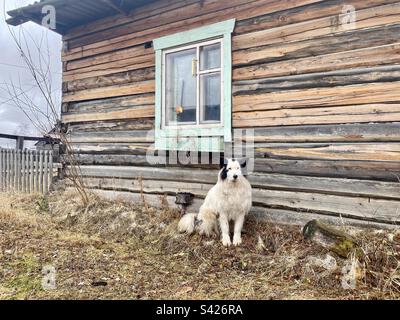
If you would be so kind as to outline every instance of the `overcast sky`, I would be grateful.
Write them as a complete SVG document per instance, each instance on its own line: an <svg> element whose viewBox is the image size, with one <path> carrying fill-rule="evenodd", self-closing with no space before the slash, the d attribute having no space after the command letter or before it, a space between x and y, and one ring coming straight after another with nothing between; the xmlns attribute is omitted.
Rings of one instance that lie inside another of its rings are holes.
<svg viewBox="0 0 400 320"><path fill-rule="evenodd" d="M21 89L39 104L46 108L41 95L38 89L33 82L32 77L18 51L12 38L4 17L4 8L6 11L34 3L34 0L0 0L1 5L0 26L0 133L31 135L41 135L41 134L19 108L12 101L6 89L6 85L12 83L17 84L21 83ZM30 45L34 49L34 40L38 44L44 36L49 45L50 57L51 63L50 67L54 97L58 105L60 102L61 86L61 36L38 25L29 22L19 27L11 27L16 33L20 27L31 36ZM38 55L33 54L35 60L39 61ZM4 145L4 141L0 141L0 145Z"/></svg>

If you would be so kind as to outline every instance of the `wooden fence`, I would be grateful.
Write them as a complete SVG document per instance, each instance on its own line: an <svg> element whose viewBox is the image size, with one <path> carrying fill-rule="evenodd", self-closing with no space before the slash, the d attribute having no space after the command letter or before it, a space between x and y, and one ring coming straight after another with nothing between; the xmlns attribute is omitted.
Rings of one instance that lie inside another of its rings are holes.
<svg viewBox="0 0 400 320"><path fill-rule="evenodd" d="M49 189L54 176L53 153L52 151L43 151L29 150L1 149L0 147L0 192L12 192L35 193L46 193Z"/></svg>

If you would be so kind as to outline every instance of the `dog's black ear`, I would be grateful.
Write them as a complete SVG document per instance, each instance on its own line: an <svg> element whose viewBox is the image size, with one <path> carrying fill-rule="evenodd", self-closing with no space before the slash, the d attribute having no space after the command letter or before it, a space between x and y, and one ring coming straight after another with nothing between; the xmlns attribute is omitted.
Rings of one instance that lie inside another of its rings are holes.
<svg viewBox="0 0 400 320"><path fill-rule="evenodd" d="M221 180L225 180L227 178L227 174L228 170L226 168L226 164L222 169L220 173Z"/></svg>
<svg viewBox="0 0 400 320"><path fill-rule="evenodd" d="M239 161L241 168L245 168L247 165L247 159L242 159Z"/></svg>

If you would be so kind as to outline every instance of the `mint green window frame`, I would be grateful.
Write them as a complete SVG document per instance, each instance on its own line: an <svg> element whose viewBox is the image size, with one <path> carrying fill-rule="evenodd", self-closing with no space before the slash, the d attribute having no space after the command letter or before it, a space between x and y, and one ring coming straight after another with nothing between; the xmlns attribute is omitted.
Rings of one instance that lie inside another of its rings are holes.
<svg viewBox="0 0 400 320"><path fill-rule="evenodd" d="M225 21L156 39L153 42L156 58L156 84L155 107L155 149L162 150L192 151L213 152L220 152L224 150L224 144L232 142L232 35L235 25L235 19ZM163 127L163 83L163 55L164 51L214 39L220 38L221 42L222 70L221 77L223 85L222 92L222 121L220 126L205 128L201 126L197 128L188 128L183 125L175 128L168 128Z"/></svg>

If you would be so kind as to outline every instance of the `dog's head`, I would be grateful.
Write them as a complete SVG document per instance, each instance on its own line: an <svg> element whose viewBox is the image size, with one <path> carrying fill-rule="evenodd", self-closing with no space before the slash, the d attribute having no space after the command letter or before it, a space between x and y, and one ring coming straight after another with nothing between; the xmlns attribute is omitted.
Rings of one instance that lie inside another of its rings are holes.
<svg viewBox="0 0 400 320"><path fill-rule="evenodd" d="M228 159L224 159L224 160L225 161L221 162L221 166L220 177L222 181L226 180L230 182L235 182L243 175L242 170L242 168L246 167L246 160Z"/></svg>

